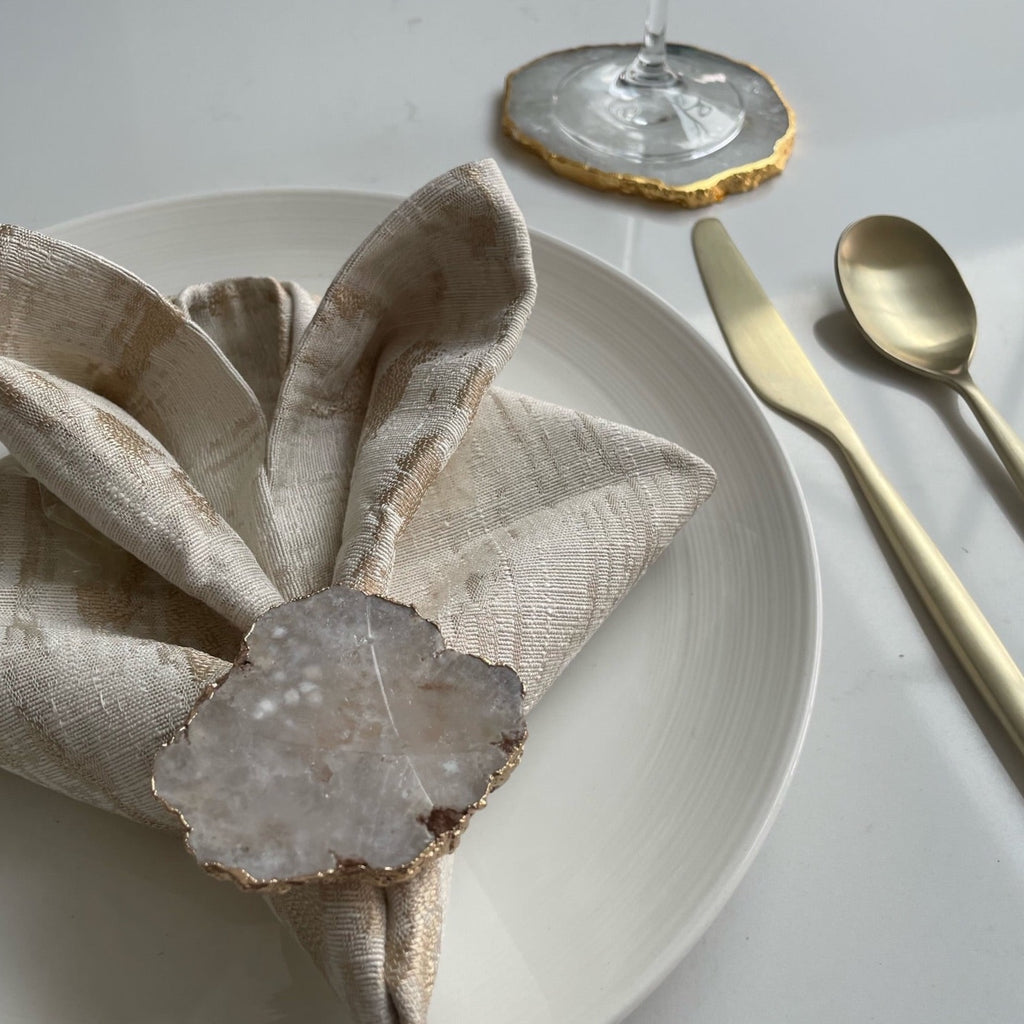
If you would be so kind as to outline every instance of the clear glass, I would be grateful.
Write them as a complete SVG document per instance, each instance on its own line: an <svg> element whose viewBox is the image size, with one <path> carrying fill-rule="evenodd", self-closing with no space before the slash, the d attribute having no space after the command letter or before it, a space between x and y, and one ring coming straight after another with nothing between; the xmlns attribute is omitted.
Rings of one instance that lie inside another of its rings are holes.
<svg viewBox="0 0 1024 1024"><path fill-rule="evenodd" d="M721 149L737 136L744 122L744 105L737 90L728 82L719 64L704 64L699 50L685 63L671 60L666 50L667 0L649 0L642 45L632 62L625 66L597 48L582 48L574 52L574 65L557 84L553 98L553 118L559 129L576 142L593 152L624 158L642 165L692 161Z"/></svg>

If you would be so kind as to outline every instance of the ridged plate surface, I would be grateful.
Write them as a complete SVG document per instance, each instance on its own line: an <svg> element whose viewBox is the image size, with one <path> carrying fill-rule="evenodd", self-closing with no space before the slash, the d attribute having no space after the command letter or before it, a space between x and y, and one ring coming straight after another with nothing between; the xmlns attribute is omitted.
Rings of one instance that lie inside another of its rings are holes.
<svg viewBox="0 0 1024 1024"><path fill-rule="evenodd" d="M810 712L820 642L820 598L812 536L798 485L763 416L733 371L668 306L610 267L549 238L534 236L540 294L527 337L500 381L503 385L649 430L683 444L712 462L721 480L711 500L600 630L531 717L523 765L469 829L459 855L431 1024L602 1024L622 1018L683 957L731 895L768 831L791 777ZM223 1024L280 1021L338 1024L338 1004L306 957L279 929L262 902L204 876L175 841L0 773L0 802L5 810L0 909L0 1019L8 1021ZM183 199L101 214L51 230L114 260L168 293L198 281L244 274L271 274L322 290L355 245L396 202L392 198L332 191L281 191ZM681 234L680 273L694 272Z"/></svg>

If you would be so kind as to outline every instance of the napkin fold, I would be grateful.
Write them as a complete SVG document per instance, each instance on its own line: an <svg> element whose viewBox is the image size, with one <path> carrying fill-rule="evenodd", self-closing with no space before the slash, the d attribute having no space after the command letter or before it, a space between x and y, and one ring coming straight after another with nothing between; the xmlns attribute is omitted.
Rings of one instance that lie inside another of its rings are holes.
<svg viewBox="0 0 1024 1024"><path fill-rule="evenodd" d="M429 183L397 208L350 256L319 302L296 284L255 277L197 285L168 301L133 275L96 255L20 228L0 227L0 440L12 453L0 462L0 766L68 795L156 827L177 828L178 820L153 798L150 782L155 754L186 719L202 692L226 673L247 627L266 609L339 582L407 604L438 625L447 645L517 670L530 708L714 488L714 473L702 460L667 441L494 386L522 333L536 294L528 232L496 165L486 161L456 168ZM362 1024L425 1022L439 954L445 902L454 857L444 855L407 881L383 887L355 878L304 884L267 898Z"/></svg>

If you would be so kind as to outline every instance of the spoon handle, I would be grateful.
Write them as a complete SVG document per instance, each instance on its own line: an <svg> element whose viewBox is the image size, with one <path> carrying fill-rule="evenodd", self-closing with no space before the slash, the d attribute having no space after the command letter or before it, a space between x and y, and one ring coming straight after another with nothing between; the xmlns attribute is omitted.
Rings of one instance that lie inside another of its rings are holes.
<svg viewBox="0 0 1024 1024"><path fill-rule="evenodd" d="M998 455L1020 492L1024 496L1024 443L1008 423L979 389L969 375L963 374L956 379L955 386L970 406Z"/></svg>
<svg viewBox="0 0 1024 1024"><path fill-rule="evenodd" d="M1024 755L1024 677L990 624L929 536L875 463L849 424L845 423L834 435L876 517L916 590L962 666L1020 751Z"/></svg>

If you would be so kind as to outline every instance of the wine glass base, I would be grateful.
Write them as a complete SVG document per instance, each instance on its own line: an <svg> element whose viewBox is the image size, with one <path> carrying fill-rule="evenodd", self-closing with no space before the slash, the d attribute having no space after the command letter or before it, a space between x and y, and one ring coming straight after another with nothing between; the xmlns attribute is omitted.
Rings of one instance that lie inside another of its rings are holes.
<svg viewBox="0 0 1024 1024"><path fill-rule="evenodd" d="M585 84L586 73L609 76L608 67L620 72L636 57L637 45L612 44L561 51L544 56L507 75L502 112L503 132L542 157L555 172L588 186L696 207L715 202L732 193L746 191L781 172L791 153L795 132L795 116L773 82L760 70L729 58L692 47L669 43L666 51L671 69L683 68L683 88L667 111L636 113L631 130L641 134L653 128L646 141L623 153L607 142L605 134L609 116L619 118L623 113L587 113L582 122L571 111L580 104L569 96ZM698 124L680 153L658 140L658 124L674 132L685 118ZM712 100L714 113L705 115L700 100ZM730 124L730 112L739 106L738 126ZM606 83L613 88L618 81L614 74Z"/></svg>
<svg viewBox="0 0 1024 1024"><path fill-rule="evenodd" d="M702 57L687 67L669 65L662 85L639 84L629 80L628 69L614 58L593 58L586 49L579 51L580 64L559 83L553 97L553 119L569 138L594 151L635 161L639 164L653 161L692 160L710 154L733 140L742 128L744 112L739 94L722 75L708 74L708 61Z"/></svg>

